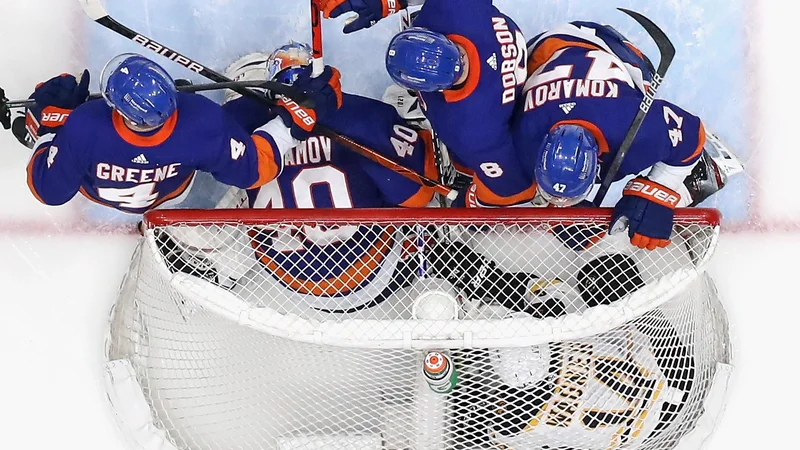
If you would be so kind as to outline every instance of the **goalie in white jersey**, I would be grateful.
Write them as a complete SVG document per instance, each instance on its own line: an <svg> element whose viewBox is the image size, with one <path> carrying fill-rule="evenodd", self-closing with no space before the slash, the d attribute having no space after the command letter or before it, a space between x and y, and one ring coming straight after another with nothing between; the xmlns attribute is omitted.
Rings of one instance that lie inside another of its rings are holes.
<svg viewBox="0 0 800 450"><path fill-rule="evenodd" d="M593 337L530 347L490 350L489 358L494 375L501 383L497 388L479 395L482 400L476 406L465 405L467 420L462 426L473 445L491 445L501 448L520 450L598 450L637 446L674 426L677 417L685 415L695 377L694 359L689 347L681 340L672 324L658 312L653 312L631 325Z"/></svg>

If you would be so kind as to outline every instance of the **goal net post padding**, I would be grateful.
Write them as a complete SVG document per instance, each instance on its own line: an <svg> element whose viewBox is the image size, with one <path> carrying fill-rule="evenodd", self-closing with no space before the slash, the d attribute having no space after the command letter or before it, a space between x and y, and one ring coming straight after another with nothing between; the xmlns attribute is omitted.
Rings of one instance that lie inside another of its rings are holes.
<svg viewBox="0 0 800 450"><path fill-rule="evenodd" d="M726 315L713 282L705 270L719 237L720 214L714 209L677 209L671 245L651 252L631 247L626 234L606 236L611 210L518 208L493 210L158 210L145 215L145 235L135 252L111 315L106 351L107 390L119 423L139 449L450 449L575 447L585 449L604 448L691 449L705 441L721 409L731 363ZM420 367L426 351L443 350L453 359L459 383L448 395L433 393L425 383ZM471 273L475 254L497 279L487 278L485 268ZM523 300L508 303L518 292Z"/></svg>

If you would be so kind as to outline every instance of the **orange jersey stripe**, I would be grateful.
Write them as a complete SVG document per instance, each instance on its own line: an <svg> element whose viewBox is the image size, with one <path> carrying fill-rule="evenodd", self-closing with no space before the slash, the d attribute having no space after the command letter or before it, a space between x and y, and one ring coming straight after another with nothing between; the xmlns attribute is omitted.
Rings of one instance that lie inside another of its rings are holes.
<svg viewBox="0 0 800 450"><path fill-rule="evenodd" d="M597 141L599 149L599 155L610 152L610 148L606 138L597 125L585 120L564 120L558 122L551 127L551 130L562 125L576 125L587 129Z"/></svg>
<svg viewBox="0 0 800 450"><path fill-rule="evenodd" d="M645 59L644 55L635 45L630 42L625 41L624 44L643 60Z"/></svg>
<svg viewBox="0 0 800 450"><path fill-rule="evenodd" d="M51 147L48 145L37 150L32 156L28 164L26 169L27 173L27 184L30 191L37 200L42 203L46 204L35 188L33 180L33 166L35 161L44 151L49 149Z"/></svg>
<svg viewBox="0 0 800 450"><path fill-rule="evenodd" d="M446 36L452 41L465 49L469 63L467 79L462 87L458 89L452 89L443 91L445 101L449 103L454 103L465 99L471 95L477 87L480 80L481 72L481 58L475 45L468 38L455 34L451 34Z"/></svg>
<svg viewBox="0 0 800 450"><path fill-rule="evenodd" d="M434 148L431 132L427 130L420 130L419 135L423 140L425 144L425 158L424 173L426 177L439 181L439 174L435 159ZM435 192L432 187L422 186L415 194L399 205L400 206L410 208L421 208L427 206L433 198Z"/></svg>
<svg viewBox="0 0 800 450"><path fill-rule="evenodd" d="M300 293L318 296L327 296L331 297L339 295L352 293L369 277L379 268L392 247L394 242L392 235L395 227L389 226L377 239L375 245L350 267L340 275L323 280L315 281L299 278L286 271L262 250L259 242L253 240L252 244L260 260L283 284Z"/></svg>
<svg viewBox="0 0 800 450"><path fill-rule="evenodd" d="M153 209L167 201L177 197L184 193L190 184L190 183L193 178L194 174L190 177L174 190L151 205L146 209ZM85 197L93 202L103 206L115 208L116 206L101 200L93 196L86 191L84 187L80 187L79 192Z"/></svg>
<svg viewBox="0 0 800 450"><path fill-rule="evenodd" d="M495 193L483 184L479 177L474 177L473 181L476 186L476 193L477 197L480 202L498 206L509 206L532 200L536 192L536 183L533 184L522 192L506 197L501 196Z"/></svg>
<svg viewBox="0 0 800 450"><path fill-rule="evenodd" d="M183 183L174 190L168 194L164 196L151 206L151 209L167 201L177 197L184 193L190 184L194 177L195 173L194 171L191 176L186 179Z"/></svg>
<svg viewBox="0 0 800 450"><path fill-rule="evenodd" d="M257 151L258 177L254 184L248 188L251 189L260 187L275 179L279 175L281 168L275 162L276 150L272 145L269 140L261 136L255 135L251 135Z"/></svg>
<svg viewBox="0 0 800 450"><path fill-rule="evenodd" d="M601 48L595 45L583 42L569 41L556 37L549 37L536 46L536 50L529 55L528 62L528 76L532 75L534 71L547 62L557 51L570 47L578 47L595 50Z"/></svg>
<svg viewBox="0 0 800 450"><path fill-rule="evenodd" d="M704 149L704 147L706 140L706 135L704 125L701 120L700 124L698 140L698 145L694 152L688 157L681 161L684 163L686 163L697 157L701 154Z"/></svg>
<svg viewBox="0 0 800 450"><path fill-rule="evenodd" d="M177 109L168 119L162 127L155 133L149 136L138 134L125 125L124 118L116 111L112 111L112 122L115 129L118 134L123 140L132 145L139 147L154 147L162 144L171 136L177 124L178 116Z"/></svg>

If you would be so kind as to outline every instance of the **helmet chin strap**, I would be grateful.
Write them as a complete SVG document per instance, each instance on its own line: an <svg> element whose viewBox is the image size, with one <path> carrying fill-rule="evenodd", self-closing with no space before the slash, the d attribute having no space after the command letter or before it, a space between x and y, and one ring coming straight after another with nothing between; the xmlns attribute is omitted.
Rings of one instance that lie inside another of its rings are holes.
<svg viewBox="0 0 800 450"><path fill-rule="evenodd" d="M458 80L454 83L454 87L464 83L467 79L469 74L470 67L470 63L469 58L466 51L463 46L459 44L455 44L459 51L461 58L461 74Z"/></svg>

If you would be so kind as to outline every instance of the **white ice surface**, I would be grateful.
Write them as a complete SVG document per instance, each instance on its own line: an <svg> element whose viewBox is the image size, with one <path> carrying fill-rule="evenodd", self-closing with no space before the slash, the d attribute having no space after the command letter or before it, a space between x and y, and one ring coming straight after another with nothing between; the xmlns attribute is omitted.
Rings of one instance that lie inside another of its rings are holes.
<svg viewBox="0 0 800 450"><path fill-rule="evenodd" d="M125 448L108 410L103 392L101 364L106 318L136 240L124 230L97 230L85 221L83 205L79 203L53 208L39 205L26 190L24 166L30 153L4 132L0 136L0 189L4 196L0 210L0 299L3 308L0 314L0 449L94 449L115 450ZM743 0L747 23L728 25L759 39L743 50L749 58L747 67L705 67L701 61L676 67L674 79L724 77L726 69L745 80L745 92L728 92L733 101L748 101L746 120L739 124L724 112L712 116L715 127L747 132L741 140L752 164L745 177L750 182L741 193L750 208L746 218L733 222L723 236L711 269L730 315L736 368L728 408L708 449L756 448L771 449L796 448L795 409L800 402L797 386L797 320L800 314L796 283L800 238L798 223L800 206L792 189L798 157L794 130L799 91L793 85L792 71L783 65L793 56L794 21L800 8L775 0ZM11 98L25 97L35 83L58 73L82 68L78 55L98 49L84 42L86 30L73 0L0 1L4 47L0 83ZM532 17L540 17L544 8L553 8L560 17L595 19L580 8L581 2L517 0L500 2ZM700 21L719 20L721 10L697 8L699 1L675 0L663 2L670 18L679 13ZM347 67L344 72L357 70L348 62L359 56L332 50L333 57ZM161 25L150 27L152 17L145 14L139 23L148 25L147 33L176 31ZM682 44L703 43L704 27L698 27ZM724 197L717 206L735 210L740 198ZM287 18L288 26L304 27L305 16ZM237 2L207 0L210 8L222 8ZM705 111L726 106L705 102ZM684 90L673 81L672 92L685 94ZM327 42L344 43L343 37L332 36ZM642 1L620 1L626 5L645 5ZM370 59L370 65L379 64L380 57ZM133 2L148 8L147 0ZM253 41L252 35L241 35L241 39ZM305 11L299 0L295 11ZM175 0L159 4L184 4Z"/></svg>

